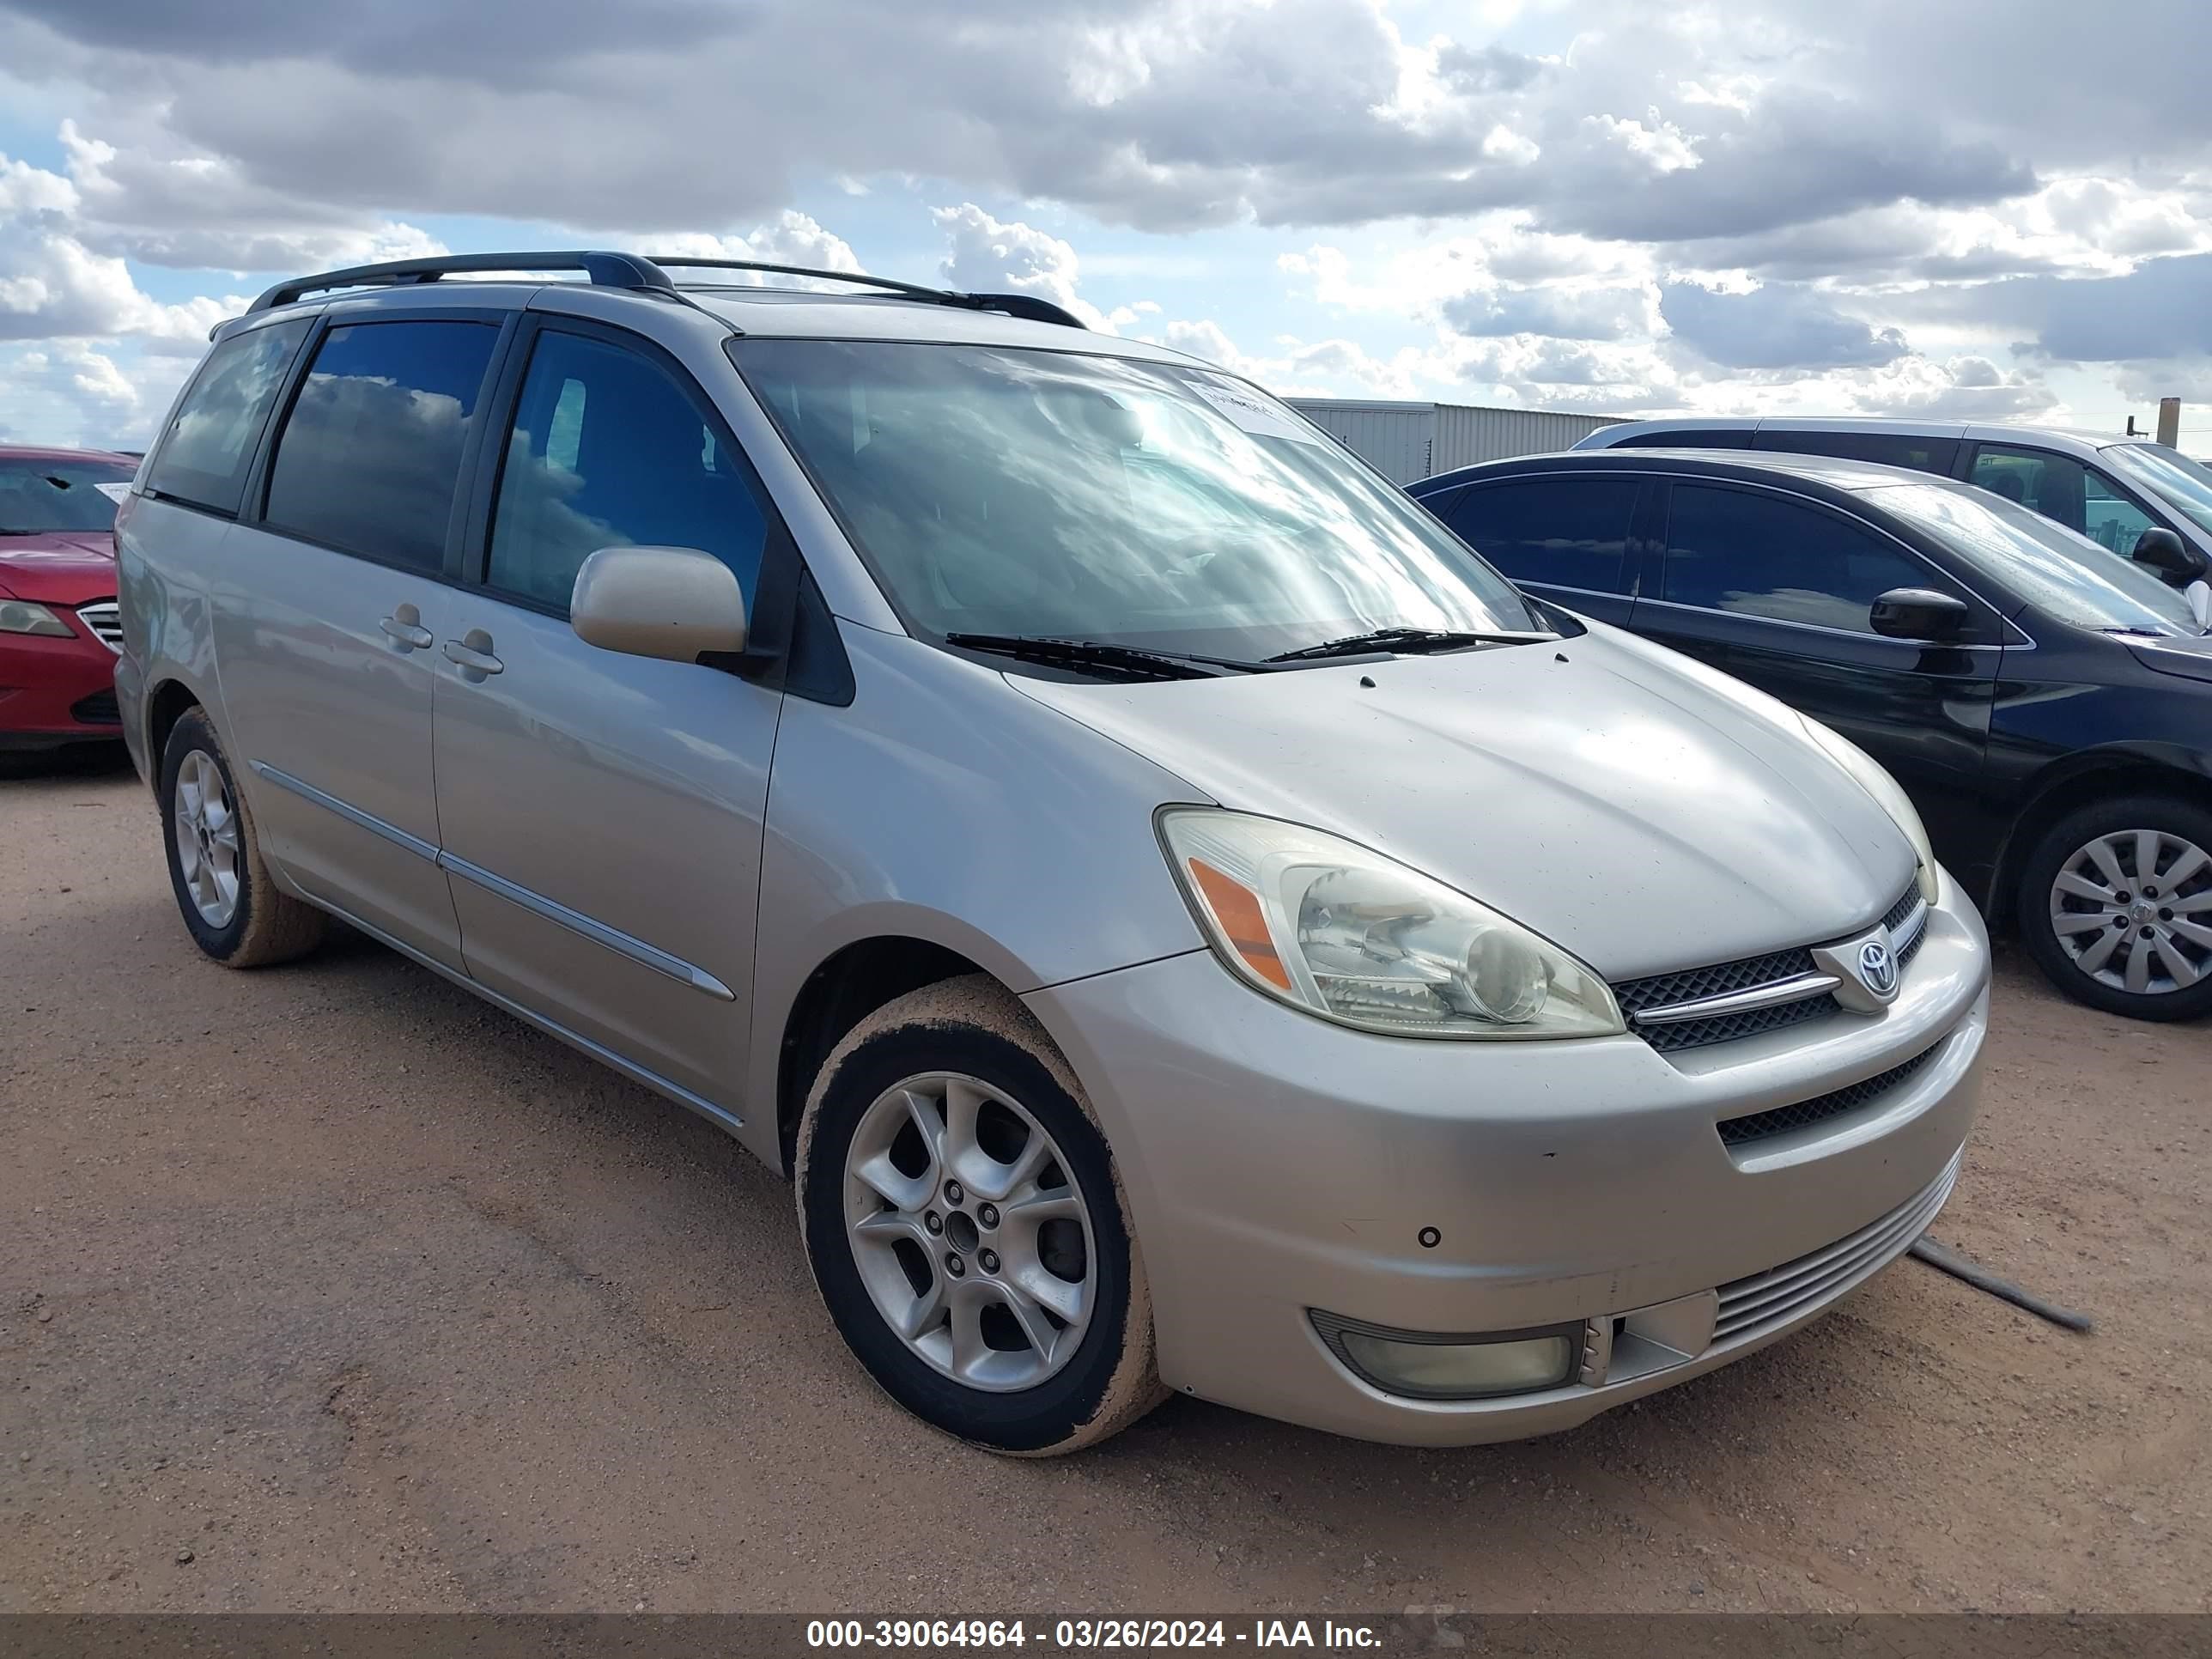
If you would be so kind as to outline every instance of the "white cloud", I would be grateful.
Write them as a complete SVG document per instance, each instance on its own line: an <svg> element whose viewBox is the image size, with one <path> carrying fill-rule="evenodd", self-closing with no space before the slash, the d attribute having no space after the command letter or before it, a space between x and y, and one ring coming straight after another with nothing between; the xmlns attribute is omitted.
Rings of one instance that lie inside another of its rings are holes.
<svg viewBox="0 0 2212 1659"><path fill-rule="evenodd" d="M940 269L949 286L963 291L1024 293L1050 301L1079 318L1088 327L1112 333L1123 320L1118 313L1111 318L1077 294L1080 264L1073 247L1066 241L1020 222L1002 223L975 204L932 209L932 217L947 236L951 246Z"/></svg>

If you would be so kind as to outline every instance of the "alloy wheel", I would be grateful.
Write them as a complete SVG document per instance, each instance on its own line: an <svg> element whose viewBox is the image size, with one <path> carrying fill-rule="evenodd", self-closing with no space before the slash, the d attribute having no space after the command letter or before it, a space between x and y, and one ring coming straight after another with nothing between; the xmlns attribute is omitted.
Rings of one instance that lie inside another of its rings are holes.
<svg viewBox="0 0 2212 1659"><path fill-rule="evenodd" d="M1057 1145L1038 1121L1009 1094L970 1076L929 1073L908 1078L885 1091L866 1109L848 1144L843 1176L846 1227L855 1264L877 1310L905 1346L937 1371L969 1388L1009 1393L1034 1387L1060 1371L1075 1354L1097 1303L1097 1254L1090 1214Z"/></svg>
<svg viewBox="0 0 2212 1659"><path fill-rule="evenodd" d="M2152 829L2130 829L2103 834L2075 850L2061 866L2049 895L2050 925L2061 949L2082 972L2110 988L2139 995L2168 994L2194 987L2212 975L2212 854L2185 837Z"/></svg>
<svg viewBox="0 0 2212 1659"><path fill-rule="evenodd" d="M212 928L227 927L236 910L240 890L239 823L218 763L204 750L194 749L184 757L176 775L172 808L173 832L185 890L202 919Z"/></svg>

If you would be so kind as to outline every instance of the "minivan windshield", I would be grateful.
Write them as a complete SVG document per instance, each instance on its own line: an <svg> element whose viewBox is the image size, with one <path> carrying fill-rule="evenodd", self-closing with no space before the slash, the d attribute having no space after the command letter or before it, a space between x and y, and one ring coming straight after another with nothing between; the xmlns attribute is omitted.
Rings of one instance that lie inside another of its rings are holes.
<svg viewBox="0 0 2212 1659"><path fill-rule="evenodd" d="M1280 403L1239 380L1198 368L1068 352L951 343L751 338L732 342L731 355L904 619L924 633L1060 637L1243 661L1388 629L1476 633L1540 630L1545 625L1514 587L1425 512Z"/></svg>
<svg viewBox="0 0 2212 1659"><path fill-rule="evenodd" d="M2164 445L2135 443L2110 446L2100 453L2132 483L2166 502L2203 530L2212 533L2212 470Z"/></svg>
<svg viewBox="0 0 2212 1659"><path fill-rule="evenodd" d="M131 483L136 467L120 463L36 459L0 458L0 535L26 535L66 532L106 532L113 527L118 501L97 486Z"/></svg>
<svg viewBox="0 0 2212 1659"><path fill-rule="evenodd" d="M2059 620L2097 629L2195 636L2201 632L2187 599L2148 568L2029 509L1984 490L1933 482L1877 487L1862 492L1872 505L1887 509L1922 529L1985 571L2007 590Z"/></svg>

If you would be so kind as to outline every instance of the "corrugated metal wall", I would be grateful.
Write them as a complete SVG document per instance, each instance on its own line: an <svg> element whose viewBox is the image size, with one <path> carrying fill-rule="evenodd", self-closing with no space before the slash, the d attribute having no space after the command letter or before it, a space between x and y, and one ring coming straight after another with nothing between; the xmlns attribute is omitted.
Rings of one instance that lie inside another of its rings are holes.
<svg viewBox="0 0 2212 1659"><path fill-rule="evenodd" d="M1408 483L1433 472L1432 453L1437 405L1408 402L1392 403L1293 399L1292 404L1314 422L1397 483Z"/></svg>
<svg viewBox="0 0 2212 1659"><path fill-rule="evenodd" d="M1591 431L1613 422L1613 418L1544 411L1404 402L1291 398L1293 405L1392 479L1401 484L1480 461L1567 448Z"/></svg>
<svg viewBox="0 0 2212 1659"><path fill-rule="evenodd" d="M1555 412L1437 404L1431 471L1440 472L1490 459L1566 449L1591 432L1614 422L1607 418Z"/></svg>

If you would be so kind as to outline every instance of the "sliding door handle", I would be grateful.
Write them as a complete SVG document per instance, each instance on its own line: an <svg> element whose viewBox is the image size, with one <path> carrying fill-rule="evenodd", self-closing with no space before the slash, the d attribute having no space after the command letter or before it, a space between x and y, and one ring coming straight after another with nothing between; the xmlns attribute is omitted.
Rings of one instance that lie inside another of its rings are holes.
<svg viewBox="0 0 2212 1659"><path fill-rule="evenodd" d="M501 672L504 665L501 659L492 653L492 638L484 629L471 629L461 641L448 640L443 645L443 655L460 668L464 678L472 683L480 683L484 678Z"/></svg>

